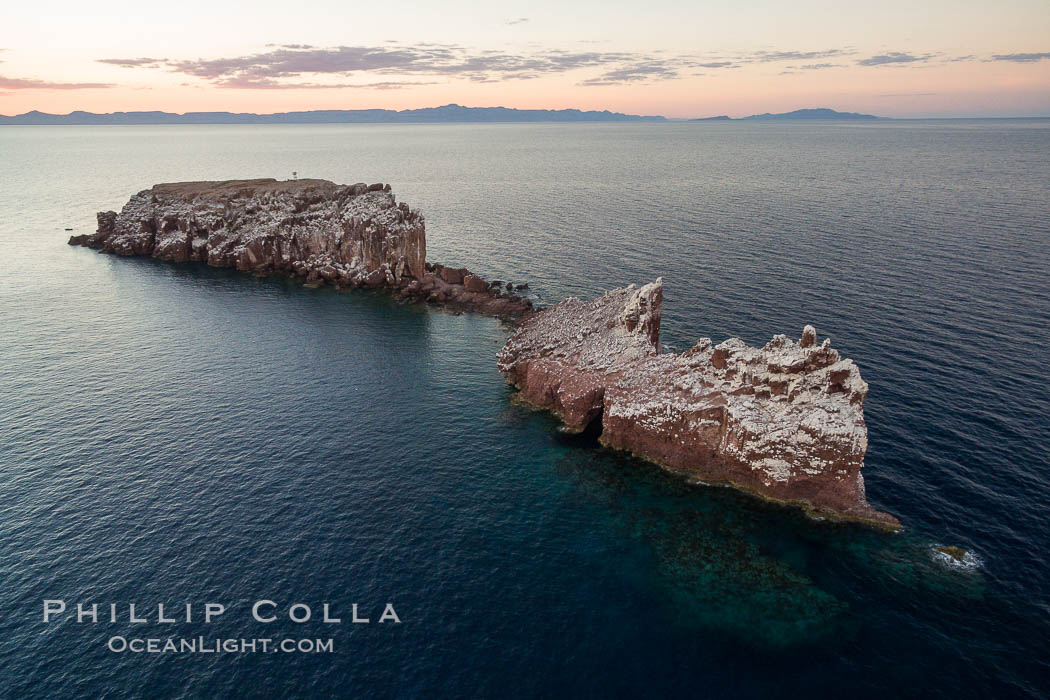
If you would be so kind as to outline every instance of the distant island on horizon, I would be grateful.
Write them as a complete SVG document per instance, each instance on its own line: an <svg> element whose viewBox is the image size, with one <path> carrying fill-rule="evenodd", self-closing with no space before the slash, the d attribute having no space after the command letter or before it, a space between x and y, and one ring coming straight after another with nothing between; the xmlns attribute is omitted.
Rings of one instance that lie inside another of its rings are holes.
<svg viewBox="0 0 1050 700"><path fill-rule="evenodd" d="M117 112L100 114L82 111L75 111L65 115L50 114L34 111L14 116L0 116L0 125L101 125L112 124L135 125L170 124L313 124L336 123L488 123L511 122L619 122L668 121L666 117L633 115L607 111L583 111L576 109L547 110L498 107L465 107L455 103L437 107L400 110L376 109L346 110L315 110L266 114L223 112L189 112L182 114L159 111Z"/></svg>
<svg viewBox="0 0 1050 700"><path fill-rule="evenodd" d="M841 112L828 108L810 108L781 113L764 113L738 118L734 118L724 115L693 119L688 121L733 121L756 120L886 120L892 118L852 112Z"/></svg>
<svg viewBox="0 0 1050 700"><path fill-rule="evenodd" d="M13 116L0 115L0 125L150 125L173 124L292 124L393 123L493 123L538 122L638 122L780 120L873 120L890 118L850 112L841 112L827 108L802 109L776 114L767 113L737 118L722 116L688 119L673 119L657 115L637 115L607 111L568 109L548 110L499 107L468 107L454 104L436 107L399 110L377 109L342 110L313 110L265 114L218 111L177 113L158 111L144 111L97 113L77 110L65 115L44 113L36 110Z"/></svg>
<svg viewBox="0 0 1050 700"><path fill-rule="evenodd" d="M897 118L852 112L842 112L829 108L808 108L780 113L764 113L741 117L719 116L691 118L628 114L606 110L552 109L522 109L503 107L468 107L456 104L401 110L379 109L336 110L311 110L263 114L220 111L176 113L161 111L142 111L98 113L77 110L66 114L52 114L35 110L14 116L0 115L0 125L122 125L265 124L322 124L385 123L417 124L436 123L533 123L638 122L661 123L744 121L825 121L892 120ZM1050 119L1050 117L982 117L988 119ZM980 117L954 117L960 119L971 119ZM949 120L953 117L929 117Z"/></svg>

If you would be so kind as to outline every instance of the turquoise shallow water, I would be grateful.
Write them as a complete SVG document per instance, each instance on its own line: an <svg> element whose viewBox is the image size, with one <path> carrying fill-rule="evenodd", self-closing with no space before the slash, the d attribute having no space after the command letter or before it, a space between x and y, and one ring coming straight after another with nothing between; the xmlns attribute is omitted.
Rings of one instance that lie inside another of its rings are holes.
<svg viewBox="0 0 1050 700"><path fill-rule="evenodd" d="M763 124L3 128L0 133L0 691L6 696L551 696L842 696L1041 697L1050 631L1050 467L1048 413L1050 294L1050 121L961 121L858 124ZM899 516L908 529L896 536L830 524L723 489L702 487L557 431L555 420L517 405L493 365L508 330L495 320L399 305L381 296L339 293L201 267L119 259L65 246L65 229L92 230L95 213L158 181L291 175L384 183L427 216L429 258L530 285L545 302L665 277L665 341L681 350L702 335L759 342L811 322L859 365L870 385L868 487L871 502ZM111 635L145 636L136 625L40 620L43 598L105 603L227 603L231 610L215 623L146 624L149 636L333 637L334 654L176 655L109 652ZM356 601L374 619L393 601L402 625L255 624L247 608L261 598L347 608ZM930 556L933 542L964 545L983 561L975 571L949 569Z"/></svg>

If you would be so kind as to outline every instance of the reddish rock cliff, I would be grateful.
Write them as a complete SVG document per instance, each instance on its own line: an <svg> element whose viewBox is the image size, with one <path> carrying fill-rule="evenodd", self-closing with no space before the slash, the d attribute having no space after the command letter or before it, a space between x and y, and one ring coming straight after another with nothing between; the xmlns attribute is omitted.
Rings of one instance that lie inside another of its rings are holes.
<svg viewBox="0 0 1050 700"><path fill-rule="evenodd" d="M828 339L818 345L815 330L807 325L798 343L779 335L762 348L754 348L735 338L714 346L706 337L682 354L662 354L659 341L663 281L653 284L616 290L590 303L573 299L527 316L499 354L499 366L528 402L556 413L571 431L580 431L597 418L601 420L601 442L704 480L729 483L774 500L797 503L814 512L835 518L860 521L891 529L900 527L894 516L874 510L867 504L861 471L868 441L862 405L868 389L855 364L830 347Z"/></svg>

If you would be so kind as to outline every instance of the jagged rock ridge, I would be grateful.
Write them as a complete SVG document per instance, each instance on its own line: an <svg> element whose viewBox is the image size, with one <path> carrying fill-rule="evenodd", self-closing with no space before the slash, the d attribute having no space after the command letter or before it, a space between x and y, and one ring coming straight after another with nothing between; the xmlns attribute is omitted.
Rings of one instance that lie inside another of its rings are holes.
<svg viewBox="0 0 1050 700"><path fill-rule="evenodd" d="M615 290L590 303L572 299L526 317L499 354L498 365L526 402L554 411L571 431L580 431L600 418L602 444L633 453L705 481L728 482L774 500L799 503L812 511L836 518L861 521L892 529L900 526L895 518L868 506L861 471L868 442L862 407L868 388L855 364L831 348L827 339L818 345L815 329L807 325L798 343L778 334L764 348L754 348L735 338L716 345L705 337L683 354L662 353L659 340L663 280L654 283Z"/></svg>

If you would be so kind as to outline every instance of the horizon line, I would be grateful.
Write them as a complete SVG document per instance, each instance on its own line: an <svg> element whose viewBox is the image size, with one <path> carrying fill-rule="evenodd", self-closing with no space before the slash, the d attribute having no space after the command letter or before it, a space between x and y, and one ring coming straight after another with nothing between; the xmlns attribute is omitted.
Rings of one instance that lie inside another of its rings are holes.
<svg viewBox="0 0 1050 700"><path fill-rule="evenodd" d="M443 105L394 109L381 107L346 109L330 108L267 112L253 112L222 110L203 110L179 112L160 109L118 110L107 112L97 112L75 109L66 113L46 112L37 109L15 114L0 114L0 119L11 119L36 114L46 117L71 117L78 114L102 117L121 115L160 115L180 117L191 115L218 115L272 117L284 115L302 115L316 113L350 113L383 112L398 114L451 107L469 110L504 110L514 112L573 112L581 114L606 114L626 117L630 120L645 121L668 121L675 122L701 120L743 121L749 118L772 113L766 112L734 117L722 114L675 117L657 114L635 114L606 109L583 109L572 107L528 108L508 107L503 105L471 106L450 102ZM957 115L953 116L933 115L900 117L894 116L864 115L881 121L890 120L951 120L982 119L991 120L1050 119L1050 114L1044 115L1017 115L1009 116ZM791 114L798 111L829 110L843 115L858 114L854 112L841 112L833 108L821 107L801 107L772 115ZM123 124L84 124L78 126L117 126ZM26 124L23 126L62 126L62 124ZM152 124L157 126L176 125L181 124ZM453 119L443 123L456 123ZM836 121L825 117L824 121ZM820 117L811 121L821 121Z"/></svg>

